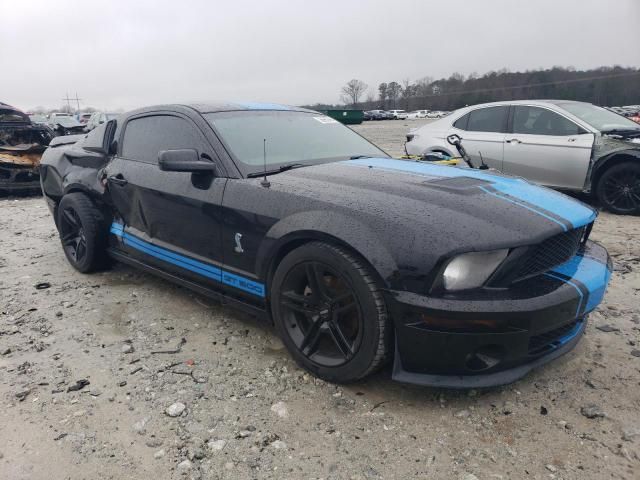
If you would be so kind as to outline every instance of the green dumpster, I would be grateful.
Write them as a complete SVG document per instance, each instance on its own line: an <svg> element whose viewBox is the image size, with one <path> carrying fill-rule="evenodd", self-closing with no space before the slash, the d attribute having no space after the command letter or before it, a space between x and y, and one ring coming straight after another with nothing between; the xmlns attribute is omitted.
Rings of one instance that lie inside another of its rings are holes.
<svg viewBox="0 0 640 480"><path fill-rule="evenodd" d="M358 124L362 123L364 118L364 114L363 110L326 110L321 112L332 118L344 124L350 125L351 124Z"/></svg>

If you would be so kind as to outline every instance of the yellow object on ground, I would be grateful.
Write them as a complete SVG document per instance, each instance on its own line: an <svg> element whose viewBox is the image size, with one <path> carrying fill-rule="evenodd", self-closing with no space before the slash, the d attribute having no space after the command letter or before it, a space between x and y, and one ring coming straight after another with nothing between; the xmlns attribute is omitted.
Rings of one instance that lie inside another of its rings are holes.
<svg viewBox="0 0 640 480"><path fill-rule="evenodd" d="M445 160L441 160L429 161L431 163L440 165L453 166L458 165L462 159L459 157L455 157L450 159ZM406 159L419 161L422 160L422 157L414 155L405 155L399 158L402 159Z"/></svg>

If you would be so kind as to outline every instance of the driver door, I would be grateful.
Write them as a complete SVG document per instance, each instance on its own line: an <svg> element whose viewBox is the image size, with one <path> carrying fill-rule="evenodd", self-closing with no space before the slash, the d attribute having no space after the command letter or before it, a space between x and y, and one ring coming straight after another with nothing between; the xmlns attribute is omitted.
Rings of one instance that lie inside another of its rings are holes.
<svg viewBox="0 0 640 480"><path fill-rule="evenodd" d="M128 120L121 135L118 155L107 165L108 190L120 220L111 233L117 237L118 247L130 255L146 263L174 274L218 287L220 283L219 266L223 263L221 243L221 205L226 178L217 177L211 172L194 173L161 171L158 166L158 153L163 150L184 149L196 149L200 157L214 162L218 161L213 149L197 126L189 119L182 116L162 113L135 117Z"/></svg>
<svg viewBox="0 0 640 480"><path fill-rule="evenodd" d="M537 106L517 105L513 107L512 132L506 135L504 149L504 171L510 174L520 176L540 184L553 187L575 190L583 189L590 161L594 139L594 135L585 131L572 121L549 109Z"/></svg>

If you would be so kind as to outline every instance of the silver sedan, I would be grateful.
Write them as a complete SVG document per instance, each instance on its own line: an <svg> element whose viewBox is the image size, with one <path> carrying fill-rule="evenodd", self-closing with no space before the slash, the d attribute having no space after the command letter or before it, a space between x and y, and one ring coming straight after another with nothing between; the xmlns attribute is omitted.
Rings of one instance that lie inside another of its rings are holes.
<svg viewBox="0 0 640 480"><path fill-rule="evenodd" d="M509 174L513 174L556 189L592 194L610 211L621 214L640 214L640 125L608 110L588 103L563 100L539 100L500 102L476 105L460 109L448 116L411 131L407 136L406 150L409 155L424 156L435 151L454 157L458 153L445 139L452 134L458 134L473 163L477 165L483 162L491 167Z"/></svg>

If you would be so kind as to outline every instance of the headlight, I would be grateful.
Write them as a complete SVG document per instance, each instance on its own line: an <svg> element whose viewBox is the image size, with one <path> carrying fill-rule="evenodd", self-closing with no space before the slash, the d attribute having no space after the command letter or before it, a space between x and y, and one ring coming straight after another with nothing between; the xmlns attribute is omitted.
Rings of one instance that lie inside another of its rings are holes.
<svg viewBox="0 0 640 480"><path fill-rule="evenodd" d="M508 253L508 249L502 249L488 252L473 252L462 254L452 259L446 267L443 273L443 280L444 288L449 291L454 291L481 287L506 257Z"/></svg>

